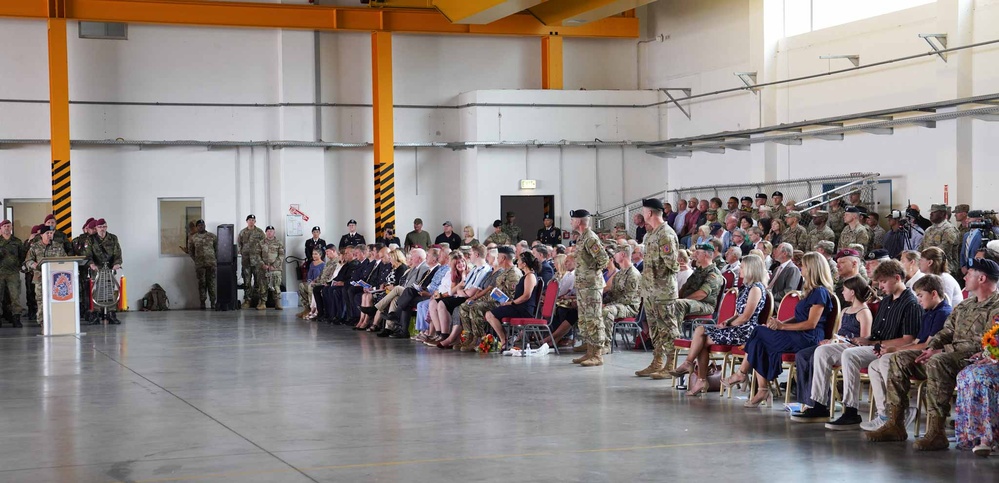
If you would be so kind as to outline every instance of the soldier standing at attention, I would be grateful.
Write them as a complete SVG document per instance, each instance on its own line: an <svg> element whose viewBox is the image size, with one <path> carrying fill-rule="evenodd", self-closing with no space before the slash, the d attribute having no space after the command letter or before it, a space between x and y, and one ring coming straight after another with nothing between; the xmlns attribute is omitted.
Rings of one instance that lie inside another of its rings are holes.
<svg viewBox="0 0 999 483"><path fill-rule="evenodd" d="M321 257L325 260L325 247L327 244L325 240L320 237L321 233L321 230L319 226L314 226L311 231L312 237L305 241L305 252L304 252L306 260L303 262L303 266L307 266L312 258L312 252L317 249L321 251Z"/></svg>
<svg viewBox="0 0 999 483"><path fill-rule="evenodd" d="M536 239L543 244L553 247L561 243L562 234L560 229L554 226L553 219L550 214L545 214L543 222L544 224L544 228L538 230Z"/></svg>
<svg viewBox="0 0 999 483"><path fill-rule="evenodd" d="M771 214L772 218L777 219L783 220L787 214L788 210L783 201L784 197L783 193L779 191L772 192L772 197L773 205Z"/></svg>
<svg viewBox="0 0 999 483"><path fill-rule="evenodd" d="M602 271L608 264L609 258L599 238L589 227L590 213L584 209L570 211L572 230L579 234L575 256L577 263L575 274L575 288L577 293L578 325L581 338L586 354L571 361L584 367L599 366L603 364L601 352L604 345L605 333L602 316L602 291L605 285Z"/></svg>
<svg viewBox="0 0 999 483"><path fill-rule="evenodd" d="M860 209L856 207L850 206L844 210L844 223L846 224L840 233L839 244L838 246L840 250L851 248L851 244L858 244L866 248L869 246L870 238L870 233L865 225L860 221L861 213Z"/></svg>
<svg viewBox="0 0 999 483"><path fill-rule="evenodd" d="M73 246L68 236L63 232L57 229L56 228L56 220L54 214L48 214L42 224L56 231L53 237L53 242L62 246L66 254L68 255L72 254Z"/></svg>
<svg viewBox="0 0 999 483"><path fill-rule="evenodd" d="M833 231L838 239L845 226L845 212L843 208L841 199L836 199L829 202L828 214L828 225ZM837 193L831 193L830 196L834 197L839 196Z"/></svg>
<svg viewBox="0 0 999 483"><path fill-rule="evenodd" d="M205 220L198 220L195 225L195 232L188 240L188 252L195 264L199 293L200 309L206 309L206 293L210 301L211 310L216 308L216 276L218 241L216 235L206 231Z"/></svg>
<svg viewBox="0 0 999 483"><path fill-rule="evenodd" d="M804 252L812 251L813 247L807 245L809 237L807 230L799 223L801 215L800 211L790 211L785 217L787 227L782 234L781 241L791 244L795 250L800 250Z"/></svg>
<svg viewBox="0 0 999 483"><path fill-rule="evenodd" d="M96 233L95 224L96 220L89 217L83 226L83 233L72 241L73 249L73 253L83 256L87 255L93 237ZM79 270L80 294L89 294L90 290L90 272L89 268L82 265ZM93 321L94 312L90 312L90 297L81 296L80 301L81 308L80 311L82 320L88 322Z"/></svg>
<svg viewBox="0 0 999 483"><path fill-rule="evenodd" d="M275 228L272 226L266 226L265 239L261 244L260 249L260 257L262 266L266 279L266 286L261 294L260 299L257 306L257 310L266 310L266 299L273 294L274 298L274 308L282 311L281 298L282 269L285 253L284 246L275 236Z"/></svg>
<svg viewBox="0 0 999 483"><path fill-rule="evenodd" d="M342 236L338 246L340 252L349 246L364 245L365 241L364 236L356 232L357 221L352 219L347 222L348 233ZM305 255L311 259L311 250L307 250ZM324 244L318 246L321 247L326 245ZM317 226L314 230L319 228Z"/></svg>
<svg viewBox="0 0 999 483"><path fill-rule="evenodd" d="M37 308L37 321L41 324L43 320L42 285L42 277L40 264L44 259L58 257L64 257L67 255L62 245L54 243L53 239L55 232L54 228L42 225L40 225L40 237L37 243L32 244L26 258L25 265L27 268L33 271L33 283L35 295L35 301Z"/></svg>
<svg viewBox="0 0 999 483"><path fill-rule="evenodd" d="M240 231L238 238L238 249L241 255L244 296L242 308L250 308L251 300L255 297L263 297L262 292L265 286L262 277L260 255L260 246L265 237L264 232L255 226L256 220L255 215L249 214L246 219L247 227Z"/></svg>
<svg viewBox="0 0 999 483"><path fill-rule="evenodd" d="M33 270L29 268L25 265L23 269L25 286L26 302L29 321L36 321L36 317L39 308L36 304L35 286L33 282L34 275ZM40 233L44 225L36 225L32 227L29 237L24 241L24 253L29 253L32 246L40 240ZM41 320L36 322L41 325Z"/></svg>
<svg viewBox="0 0 999 483"><path fill-rule="evenodd" d="M485 245L494 244L498 246L509 245L513 243L510 238L502 229L502 222L499 220L495 220L493 224L494 232L488 236L484 242Z"/></svg>
<svg viewBox="0 0 999 483"><path fill-rule="evenodd" d="M23 326L20 320L24 309L19 305L20 291L20 270L26 255L24 243L12 234L12 223L8 220L2 220L0 224L0 299L7 297L10 301L10 321L14 328L18 328Z"/></svg>
<svg viewBox="0 0 999 483"><path fill-rule="evenodd" d="M823 210L817 210L812 220L812 225L813 229L808 233L808 249L802 251L814 251L819 241L828 241L832 243L835 248L835 233L827 226L828 216L828 212Z"/></svg>
<svg viewBox="0 0 999 483"><path fill-rule="evenodd" d="M507 222L502 226L502 231L510 237L512 243L516 243L522 240L521 232L522 232L521 228L515 224L516 218L515 212L511 211L506 213Z"/></svg>
<svg viewBox="0 0 999 483"><path fill-rule="evenodd" d="M920 251L924 250L931 247L937 247L943 250L946 255L952 270L952 275L957 272L960 276L960 269L958 251L960 244L959 232L957 228L947 220L947 206L943 204L931 204L930 220L932 224L925 232L922 242L919 247Z"/></svg>
<svg viewBox="0 0 999 483"><path fill-rule="evenodd" d="M89 261L90 270L96 271L100 268L107 267L116 272L121 269L122 261L122 250L118 239L115 234L108 233L106 220L102 218L93 222L96 229L96 233L92 238L92 242L89 246L86 256ZM116 310L110 307L107 312L109 324L121 324L116 316ZM97 319L94 323L99 324L101 320Z"/></svg>
<svg viewBox="0 0 999 483"><path fill-rule="evenodd" d="M613 340L613 325L615 320L624 318L637 317L639 311L641 300L639 289L641 274L632 264L632 246L626 243L616 243L613 247L615 253L613 259L619 269L608 281L608 298L602 309L602 314L605 336L603 351L609 354Z"/></svg>
<svg viewBox="0 0 999 483"><path fill-rule="evenodd" d="M662 371L667 367L665 356L673 353L673 341L679 334L675 321L671 320L666 313L666 307L678 297L677 274L679 267L677 256L679 242L674 230L665 223L662 216L664 208L659 199L645 199L642 210L646 225L650 231L643 241L645 256L640 289L647 320L653 340L653 360L647 368L636 372L636 376L645 377Z"/></svg>

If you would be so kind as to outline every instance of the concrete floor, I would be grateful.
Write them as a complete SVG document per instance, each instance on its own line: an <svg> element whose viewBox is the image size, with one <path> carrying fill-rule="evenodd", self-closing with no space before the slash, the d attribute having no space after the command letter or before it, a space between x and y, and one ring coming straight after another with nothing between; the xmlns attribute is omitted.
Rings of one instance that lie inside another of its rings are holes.
<svg viewBox="0 0 999 483"><path fill-rule="evenodd" d="M577 369L566 355L524 359L453 352L294 319L292 312L212 312L126 313L121 326L89 327L81 338L40 338L37 328L0 329L0 482L227 481L247 482L370 481L651 481L707 479L763 481L991 481L999 458L982 459L956 451L916 455L907 444L868 445L857 432L831 433L819 425L794 425L777 409L743 409L741 400L685 398L662 381L635 378L632 373L648 364L649 355L633 352L613 354L603 368Z"/></svg>

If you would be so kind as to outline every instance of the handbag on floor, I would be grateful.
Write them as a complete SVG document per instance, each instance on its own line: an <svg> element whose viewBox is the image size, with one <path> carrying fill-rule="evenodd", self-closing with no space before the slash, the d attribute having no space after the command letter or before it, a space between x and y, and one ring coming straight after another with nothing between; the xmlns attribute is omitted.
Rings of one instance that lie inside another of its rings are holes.
<svg viewBox="0 0 999 483"><path fill-rule="evenodd" d="M718 392L721 388L721 382L722 372L719 366L713 362L709 363L707 379L708 387L708 392ZM690 373L689 379L689 387L693 387L697 382L698 378L696 369Z"/></svg>

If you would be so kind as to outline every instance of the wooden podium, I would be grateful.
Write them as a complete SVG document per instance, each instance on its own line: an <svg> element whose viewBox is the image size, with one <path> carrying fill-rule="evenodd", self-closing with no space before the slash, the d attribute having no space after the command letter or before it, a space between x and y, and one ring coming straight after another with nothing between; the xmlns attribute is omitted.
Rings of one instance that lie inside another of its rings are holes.
<svg viewBox="0 0 999 483"><path fill-rule="evenodd" d="M86 257L55 257L42 260L40 264L42 275L42 301L43 307L42 336L80 335L80 301L90 295L79 291L79 266L86 262Z"/></svg>

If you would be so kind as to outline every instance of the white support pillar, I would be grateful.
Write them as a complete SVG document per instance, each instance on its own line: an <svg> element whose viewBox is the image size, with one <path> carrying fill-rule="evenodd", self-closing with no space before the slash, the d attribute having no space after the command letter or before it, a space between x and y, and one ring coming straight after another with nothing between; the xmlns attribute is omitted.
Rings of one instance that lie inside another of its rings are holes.
<svg viewBox="0 0 999 483"><path fill-rule="evenodd" d="M973 198L972 159L973 142L972 133L972 118L968 117L946 122L938 123L935 135L939 137L937 148L938 170L936 174L941 181L939 191L929 194L929 201L936 203L943 202L943 185L949 185L949 197L947 203L951 206L960 203L971 203ZM938 98L942 100L973 96L973 50L967 49L947 54L947 62L935 57L937 69L936 81ZM947 33L947 46L967 45L974 41L973 30L974 0L937 0L937 33Z"/></svg>

